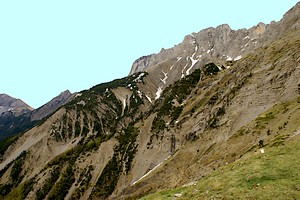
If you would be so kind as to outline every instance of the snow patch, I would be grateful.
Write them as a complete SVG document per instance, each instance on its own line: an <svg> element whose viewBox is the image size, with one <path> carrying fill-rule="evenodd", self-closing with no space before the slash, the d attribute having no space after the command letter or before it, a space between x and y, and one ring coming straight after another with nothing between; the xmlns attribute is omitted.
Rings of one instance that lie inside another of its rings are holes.
<svg viewBox="0 0 300 200"><path fill-rule="evenodd" d="M142 73L135 79L134 78L134 82L142 82L142 78L146 75L145 74L144 72Z"/></svg>
<svg viewBox="0 0 300 200"><path fill-rule="evenodd" d="M232 61L233 60L232 57L228 56L227 57L226 61Z"/></svg>
<svg viewBox="0 0 300 200"><path fill-rule="evenodd" d="M238 56L235 58L234 57L234 61L237 61L241 59L243 57L240 55Z"/></svg>
<svg viewBox="0 0 300 200"><path fill-rule="evenodd" d="M182 58L183 57L177 57L177 62L179 62Z"/></svg>
<svg viewBox="0 0 300 200"><path fill-rule="evenodd" d="M125 110L127 104L126 103L126 99L124 97L123 102L123 110Z"/></svg>
<svg viewBox="0 0 300 200"><path fill-rule="evenodd" d="M191 67L187 69L186 74L187 75L189 75L190 71L199 60L200 59L194 59L195 56L198 50L198 46L195 46L195 52L193 54L190 58L190 59L192 63Z"/></svg>
<svg viewBox="0 0 300 200"><path fill-rule="evenodd" d="M152 100L151 99L147 94L146 97L151 104L152 102Z"/></svg>
<svg viewBox="0 0 300 200"><path fill-rule="evenodd" d="M157 165L152 169L140 178L131 185L134 185L146 177L150 174L156 169L160 166L167 160L171 157L171 155L167 157L167 158Z"/></svg>
<svg viewBox="0 0 300 200"><path fill-rule="evenodd" d="M159 87L156 93L156 95L155 100L159 99L163 90L161 89L163 88Z"/></svg>
<svg viewBox="0 0 300 200"><path fill-rule="evenodd" d="M185 74L184 72L188 64L188 62L184 67L181 73L182 73L181 78L184 78Z"/></svg>
<svg viewBox="0 0 300 200"><path fill-rule="evenodd" d="M190 71L199 60L200 59L195 59L192 57L190 57L190 59L192 63L191 67L188 69L187 68L186 75L189 75Z"/></svg>
<svg viewBox="0 0 300 200"><path fill-rule="evenodd" d="M165 84L166 84L166 80L168 79L168 73L166 73L162 70L163 75L164 73L164 78L163 79L159 79Z"/></svg>

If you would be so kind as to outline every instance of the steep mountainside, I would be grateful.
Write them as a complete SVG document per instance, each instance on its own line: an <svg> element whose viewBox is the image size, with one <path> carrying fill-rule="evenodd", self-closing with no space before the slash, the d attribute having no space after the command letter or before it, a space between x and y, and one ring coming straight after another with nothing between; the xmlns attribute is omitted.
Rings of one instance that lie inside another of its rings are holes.
<svg viewBox="0 0 300 200"><path fill-rule="evenodd" d="M159 190L192 184L219 169L228 169L226 165L261 150L266 146L274 148L288 141L296 141L300 130L299 117L300 77L300 2L295 7L288 12L280 22L274 22L269 25L260 24L252 29L233 31L226 25L201 31L186 37L184 42L173 48L140 59L134 63L131 73L128 77L97 85L79 93L68 103L60 108L41 123L26 132L7 149L0 164L0 196L9 199L135 199ZM299 192L299 188L290 186L285 192L292 195ZM273 184L273 189L282 188ZM291 177L283 173L284 178Z"/></svg>
<svg viewBox="0 0 300 200"><path fill-rule="evenodd" d="M0 117L0 140L4 139L10 136L14 136L34 126L40 120L44 118L55 111L60 107L65 104L69 102L75 94L71 94L69 91L65 91L44 105L37 109L33 109L26 104L21 101L22 100L17 100L6 95L0 95L1 101L0 107L4 111ZM3 153L0 151L0 155Z"/></svg>

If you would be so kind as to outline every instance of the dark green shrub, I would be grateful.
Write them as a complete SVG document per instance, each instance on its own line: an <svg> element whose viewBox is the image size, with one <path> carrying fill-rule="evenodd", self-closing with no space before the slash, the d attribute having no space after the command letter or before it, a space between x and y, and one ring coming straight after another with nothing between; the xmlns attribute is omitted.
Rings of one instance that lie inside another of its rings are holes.
<svg viewBox="0 0 300 200"><path fill-rule="evenodd" d="M54 167L50 174L50 176L45 182L45 183L42 188L37 191L36 195L36 199L39 200L45 199L46 195L47 196L51 189L54 185L58 179L60 175L60 167Z"/></svg>
<svg viewBox="0 0 300 200"><path fill-rule="evenodd" d="M62 175L60 179L52 188L49 195L48 199L51 200L64 200L64 199L75 180L73 169L71 165L69 164L66 169L66 170Z"/></svg>
<svg viewBox="0 0 300 200"><path fill-rule="evenodd" d="M0 197L4 197L8 194L9 194L13 187L13 185L11 184L0 184Z"/></svg>
<svg viewBox="0 0 300 200"><path fill-rule="evenodd" d="M18 157L15 161L13 166L11 172L10 176L12 181L15 186L16 186L22 181L23 177L21 174L22 170L22 167L26 157L26 153L27 154L24 150Z"/></svg>
<svg viewBox="0 0 300 200"><path fill-rule="evenodd" d="M209 75L214 75L218 73L220 71L218 67L213 63L209 63L205 65L203 69L204 73L204 74L208 76Z"/></svg>

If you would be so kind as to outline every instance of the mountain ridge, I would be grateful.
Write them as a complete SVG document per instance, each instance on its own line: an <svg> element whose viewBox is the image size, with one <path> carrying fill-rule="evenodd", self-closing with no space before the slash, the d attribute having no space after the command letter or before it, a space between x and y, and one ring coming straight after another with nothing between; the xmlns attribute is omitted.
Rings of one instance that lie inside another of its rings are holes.
<svg viewBox="0 0 300 200"><path fill-rule="evenodd" d="M259 24L251 30L233 31L226 24L215 29L210 28L185 37L184 42L169 50L162 50L160 54L144 57L135 65L135 69L145 70L107 83L100 84L76 94L72 100L52 114L41 123L23 134L5 153L0 164L0 191L7 198L15 199L20 197L28 199L135 199L162 189L177 187L197 181L243 156L260 150L265 144L276 145L284 144L285 140L293 140L300 130L298 119L299 113L300 77L300 39L298 3L280 22L274 22L269 25ZM288 188L292 193L298 188ZM247 53L241 54L243 47Z"/></svg>
<svg viewBox="0 0 300 200"><path fill-rule="evenodd" d="M265 45L265 42L274 40L280 37L281 33L291 30L299 28L299 12L300 3L298 2L294 7L284 14L282 19L277 22L273 21L269 24L265 24L261 22L249 29L244 29L232 30L228 24L220 25L215 28L211 27L204 29L197 33L193 33L184 37L184 40L180 43L169 49L163 49L158 53L140 57L133 64L129 74L145 70L146 71L156 71L157 74L162 73L159 65L168 62L172 63L173 69L177 65L178 59L182 59L182 57L186 57L186 66L191 68L180 69L184 75L188 69L192 69L198 65L203 65L210 61L217 61L221 65L226 65L228 61L240 58L256 49ZM194 44L191 48L190 43ZM168 70L164 69L165 74ZM281 27L276 29L275 31L276 27Z"/></svg>
<svg viewBox="0 0 300 200"><path fill-rule="evenodd" d="M55 97L47 103L40 107L36 109L30 107L21 100L15 99L4 94L2 96L7 98L8 97L9 101L5 102L4 100L2 105L11 105L8 107L6 107L5 111L1 114L0 119L0 139L4 139L8 137L16 135L35 125L39 121L46 117L52 113L57 109L70 101L76 94L72 94L67 90ZM15 109L13 106L15 103L17 106ZM16 109L19 112L15 112Z"/></svg>

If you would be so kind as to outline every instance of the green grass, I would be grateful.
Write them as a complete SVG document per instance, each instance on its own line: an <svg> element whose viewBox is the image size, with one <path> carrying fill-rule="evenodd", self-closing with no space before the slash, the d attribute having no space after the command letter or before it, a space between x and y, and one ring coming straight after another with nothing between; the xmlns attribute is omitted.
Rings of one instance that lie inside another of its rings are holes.
<svg viewBox="0 0 300 200"><path fill-rule="evenodd" d="M300 151L300 145L299 141L295 141L291 142L287 142L285 145L277 147L268 147L265 154L255 154L252 152L243 158L235 162L217 170L210 175L200 180L197 184L193 186L158 192L141 199L145 200L174 199L175 194L182 194L182 196L175 199L264 199L300 199L300 161L299 157Z"/></svg>

